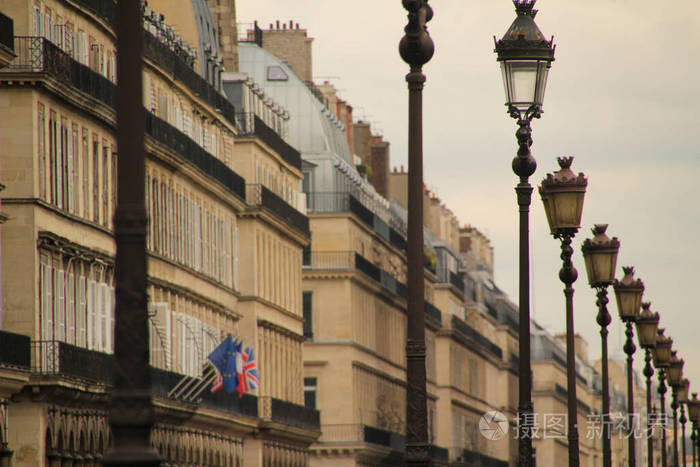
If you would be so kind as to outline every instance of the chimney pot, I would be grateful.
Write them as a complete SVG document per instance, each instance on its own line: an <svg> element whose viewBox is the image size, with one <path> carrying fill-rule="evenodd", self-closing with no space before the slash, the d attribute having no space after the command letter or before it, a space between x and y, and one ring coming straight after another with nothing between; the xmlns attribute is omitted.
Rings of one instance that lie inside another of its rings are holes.
<svg viewBox="0 0 700 467"><path fill-rule="evenodd" d="M270 23L269 25L269 29L272 30L273 28L273 23Z"/></svg>
<svg viewBox="0 0 700 467"><path fill-rule="evenodd" d="M291 19L289 22L289 28L290 30L293 29L293 22Z"/></svg>
<svg viewBox="0 0 700 467"><path fill-rule="evenodd" d="M299 30L299 23L296 23L296 29Z"/></svg>
<svg viewBox="0 0 700 467"><path fill-rule="evenodd" d="M276 20L276 27L279 31L280 25L280 24L279 20Z"/></svg>

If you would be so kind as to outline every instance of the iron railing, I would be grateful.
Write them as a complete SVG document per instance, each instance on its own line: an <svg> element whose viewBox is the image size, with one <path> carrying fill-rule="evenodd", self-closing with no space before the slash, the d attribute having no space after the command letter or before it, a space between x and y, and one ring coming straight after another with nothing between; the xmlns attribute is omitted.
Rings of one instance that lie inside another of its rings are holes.
<svg viewBox="0 0 700 467"><path fill-rule="evenodd" d="M405 436L386 430L370 426L364 426L364 441L370 443L379 445L391 448L392 450L401 451L405 450Z"/></svg>
<svg viewBox="0 0 700 467"><path fill-rule="evenodd" d="M467 465L477 465L481 467L508 467L508 462L491 457L481 453L465 449L464 449L457 461L467 462Z"/></svg>
<svg viewBox="0 0 700 467"><path fill-rule="evenodd" d="M239 130L239 135L244 136L254 136L258 138L276 152L281 158L294 167L301 170L301 153L296 149L290 145L280 136L279 132L269 126L259 117L253 113L249 112L240 112L236 114L237 126Z"/></svg>
<svg viewBox="0 0 700 467"><path fill-rule="evenodd" d="M112 26L116 26L116 6L114 0L73 0L83 7L92 11L96 15L100 17Z"/></svg>
<svg viewBox="0 0 700 467"><path fill-rule="evenodd" d="M403 235L383 221L380 217L376 215L361 201L352 193L348 192L314 192L307 194L307 212L312 213L327 213L350 212L356 216L364 223L391 244L400 250L406 251L406 241Z"/></svg>
<svg viewBox="0 0 700 467"><path fill-rule="evenodd" d="M3 46L10 50L14 50L14 41L13 43L14 29L13 20L0 12L0 46Z"/></svg>
<svg viewBox="0 0 700 467"><path fill-rule="evenodd" d="M68 54L54 44L42 37L30 36L15 36L14 41L15 53L18 57L0 72L1 73L45 73L87 94L108 106L114 109L116 101L116 86L103 76L75 60Z"/></svg>
<svg viewBox="0 0 700 467"><path fill-rule="evenodd" d="M223 185L242 200L246 199L245 181L242 177L228 167L221 161L212 155L183 133L165 121L146 111L146 134L169 148L197 167L203 172Z"/></svg>
<svg viewBox="0 0 700 467"><path fill-rule="evenodd" d="M220 113L228 121L232 124L236 125L236 114L234 106L229 102L225 96L218 91L208 82L203 78L193 69L179 56L167 46L160 41L148 31L144 31L144 57L150 59L169 74L173 76L187 87L197 96Z"/></svg>
<svg viewBox="0 0 700 467"><path fill-rule="evenodd" d="M493 355L500 359L502 359L503 354L502 349L487 338L472 328L458 317L453 315L451 323L452 324L452 328L466 338L470 340L486 350Z"/></svg>
<svg viewBox="0 0 700 467"><path fill-rule="evenodd" d="M49 376L57 376L97 382L111 385L113 378L113 356L105 353L90 350L56 340L47 340L31 342L31 371L37 374Z"/></svg>
<svg viewBox="0 0 700 467"><path fill-rule="evenodd" d="M260 184L248 184L246 187L246 201L248 205L255 206L260 206L269 211L288 224L293 227L306 236L310 236L309 223L308 217L303 214L290 205L280 197L266 187Z"/></svg>
<svg viewBox="0 0 700 467"><path fill-rule="evenodd" d="M355 268L355 251L305 251L303 266L305 269L322 270L350 270Z"/></svg>
<svg viewBox="0 0 700 467"><path fill-rule="evenodd" d="M26 368L31 368L30 337L22 335L0 330L0 366L6 366Z"/></svg>
<svg viewBox="0 0 700 467"><path fill-rule="evenodd" d="M438 268L436 272L438 282L443 283L448 283L458 290L462 295L464 292L464 282L461 274L457 273L445 268Z"/></svg>
<svg viewBox="0 0 700 467"><path fill-rule="evenodd" d="M442 324L441 315L441 311L431 303L427 301L424 301L425 314L429 318L441 325Z"/></svg>
<svg viewBox="0 0 700 467"><path fill-rule="evenodd" d="M312 409L283 400L271 398L271 420L293 426L309 430L320 431L320 411Z"/></svg>

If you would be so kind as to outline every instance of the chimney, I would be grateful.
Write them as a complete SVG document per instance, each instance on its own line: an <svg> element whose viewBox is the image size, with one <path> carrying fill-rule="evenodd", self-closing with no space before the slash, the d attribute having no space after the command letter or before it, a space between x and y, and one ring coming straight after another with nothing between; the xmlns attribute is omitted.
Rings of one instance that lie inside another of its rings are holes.
<svg viewBox="0 0 700 467"><path fill-rule="evenodd" d="M291 19L289 22L289 28L290 30L293 29L293 22Z"/></svg>
<svg viewBox="0 0 700 467"><path fill-rule="evenodd" d="M276 22L276 29L280 30L279 29L280 27L280 23L278 19Z"/></svg>
<svg viewBox="0 0 700 467"><path fill-rule="evenodd" d="M296 30L299 30L299 23L296 23Z"/></svg>

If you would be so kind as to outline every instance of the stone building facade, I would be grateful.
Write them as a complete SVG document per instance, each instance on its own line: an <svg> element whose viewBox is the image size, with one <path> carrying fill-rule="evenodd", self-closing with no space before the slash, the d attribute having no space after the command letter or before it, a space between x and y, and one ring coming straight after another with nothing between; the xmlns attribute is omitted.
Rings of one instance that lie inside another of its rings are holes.
<svg viewBox="0 0 700 467"><path fill-rule="evenodd" d="M173 3L153 0L144 7L144 106L146 110L146 204L150 221L147 242L152 380L156 419L152 442L171 465L307 465L309 445L319 436L319 413L303 406L301 254L310 237L308 218L297 209L302 172L300 153L284 141L282 128L273 129L262 119L253 131L243 125L221 89L222 61L214 31L200 26L214 23L205 0ZM4 13L14 19L14 57L0 72L0 153L3 208L9 217L2 236L2 343L0 347L1 430L16 466L67 465L97 465L110 440L107 411L112 364L114 308L114 245L112 219L116 204L115 82L115 3L110 0L86 1L40 0L3 4ZM205 357L229 333L255 348L262 385L255 393L242 395L209 392L212 376ZM261 178L255 167L277 176Z"/></svg>

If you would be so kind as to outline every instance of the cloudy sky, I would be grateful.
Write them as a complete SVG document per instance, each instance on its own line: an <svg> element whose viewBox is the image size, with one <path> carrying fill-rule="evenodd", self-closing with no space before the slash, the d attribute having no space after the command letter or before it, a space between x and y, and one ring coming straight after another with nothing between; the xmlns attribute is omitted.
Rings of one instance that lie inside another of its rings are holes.
<svg viewBox="0 0 700 467"><path fill-rule="evenodd" d="M700 294L700 254L697 245L700 223L698 183L700 176L700 112L700 4L692 0L680 0L668 5L650 0L539 0L537 22L545 37L554 35L557 46L541 120L533 122L533 152L539 168L530 181L535 186L557 167L556 156L574 155L573 170L585 172L589 180L581 231L575 240L575 265L579 271L575 297L575 327L589 342L590 358L600 358L600 347L594 294L587 285L580 245L594 223L609 223L608 233L619 237L622 244L617 265L620 274L622 265L634 265L646 286L645 299L650 301L686 363L686 375L691 381L691 391L700 391ZM509 167L516 150L515 123L505 112L502 82L493 51L493 36L502 37L515 16L510 0L432 0L435 15L428 27L436 45L435 57L425 67L425 182L463 222L476 226L490 237L495 250L495 281L517 302L517 208L513 188L517 180ZM258 20L263 27L276 20L298 22L314 37L313 60L315 81L331 80L355 109L356 117L368 119L391 143L392 165L407 164L407 93L404 78L408 68L400 59L396 48L407 20L400 0L238 0L238 22ZM534 195L531 219L532 303L534 318L552 333L565 331L563 285L558 281L559 243L550 237L539 195ZM624 337L611 291L610 353L620 355Z"/></svg>

